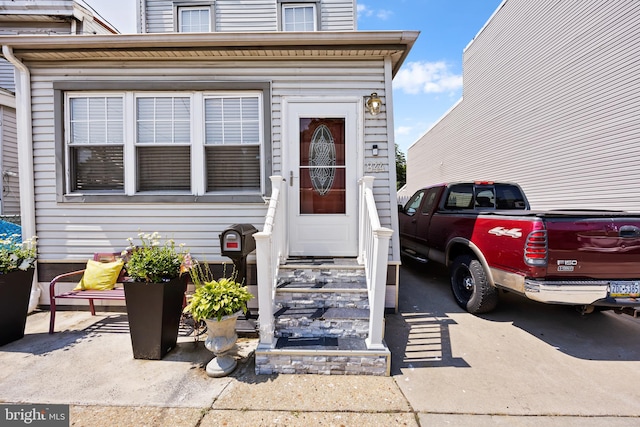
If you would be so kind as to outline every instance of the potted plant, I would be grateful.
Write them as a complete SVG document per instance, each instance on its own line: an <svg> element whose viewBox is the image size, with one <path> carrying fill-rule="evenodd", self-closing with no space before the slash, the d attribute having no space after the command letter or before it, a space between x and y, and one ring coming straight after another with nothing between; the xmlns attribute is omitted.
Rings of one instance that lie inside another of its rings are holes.
<svg viewBox="0 0 640 427"><path fill-rule="evenodd" d="M203 267L196 262L190 271L191 279L195 286L195 291L184 311L190 313L196 323L204 319L207 326L207 337L205 341L205 347L214 353L216 357L207 364L206 371L210 377L221 377L227 375L233 371L237 364L235 358L227 353L234 347L237 339L236 328L237 318L242 314L247 312L247 303L253 296L246 287L236 281L236 275L232 274L230 278L224 277L216 280L207 266Z"/></svg>
<svg viewBox="0 0 640 427"><path fill-rule="evenodd" d="M36 237L22 241L21 235L15 234L8 236L4 233L0 238L0 346L22 338L24 334L37 254L36 243Z"/></svg>
<svg viewBox="0 0 640 427"><path fill-rule="evenodd" d="M156 360L161 359L176 345L180 320L187 283L188 274L191 264L191 256L182 243L177 246L171 238L162 242L160 234L156 233L151 234L139 233L140 245L135 245L133 239L129 238L129 246L123 253L127 278L124 283L125 298L134 358Z"/></svg>

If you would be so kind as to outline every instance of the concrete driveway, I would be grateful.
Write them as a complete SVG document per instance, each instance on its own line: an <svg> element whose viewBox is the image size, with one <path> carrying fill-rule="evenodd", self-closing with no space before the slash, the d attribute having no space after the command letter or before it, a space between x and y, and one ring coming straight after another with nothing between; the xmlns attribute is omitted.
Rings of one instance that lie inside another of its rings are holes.
<svg viewBox="0 0 640 427"><path fill-rule="evenodd" d="M392 352L392 375L424 425L440 424L459 425L459 416L476 415L473 422L479 422L483 415L493 425L502 420L511 425L509 416L518 416L519 424L528 419L535 425L541 425L542 416L551 416L555 423L561 419L564 425L640 425L640 319L608 312L582 316L570 307L547 305L530 301L512 294L501 294L500 306L492 313L478 316L467 313L457 306L451 294L447 271L439 266L405 263L401 271L399 314L387 316L386 340Z"/></svg>

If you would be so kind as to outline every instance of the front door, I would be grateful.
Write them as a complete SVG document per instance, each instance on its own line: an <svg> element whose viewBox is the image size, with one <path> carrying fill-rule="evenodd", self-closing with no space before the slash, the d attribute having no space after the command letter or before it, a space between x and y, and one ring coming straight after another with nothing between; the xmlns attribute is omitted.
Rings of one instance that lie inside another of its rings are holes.
<svg viewBox="0 0 640 427"><path fill-rule="evenodd" d="M286 110L286 133L288 197L289 253L295 256L356 256L358 244L357 209L357 168L359 151L357 102L299 102L289 101Z"/></svg>

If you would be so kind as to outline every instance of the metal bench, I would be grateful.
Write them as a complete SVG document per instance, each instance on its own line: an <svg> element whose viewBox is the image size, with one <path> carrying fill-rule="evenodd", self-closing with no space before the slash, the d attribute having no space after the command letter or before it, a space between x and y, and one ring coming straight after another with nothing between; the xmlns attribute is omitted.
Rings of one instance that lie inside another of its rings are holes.
<svg viewBox="0 0 640 427"><path fill-rule="evenodd" d="M78 290L57 294L55 289L56 285L61 279L76 276L81 276L85 270L83 269L58 275L51 281L49 286L50 304L50 320L49 335L54 333L56 306L56 300L65 299L79 299L88 300L91 314L95 316L95 311L94 300L112 300L125 301L124 287L117 287L111 290ZM94 261L105 262L111 262L117 260L121 254L115 253L97 253L93 257ZM118 278L116 286L121 283L125 276L125 270L123 269Z"/></svg>

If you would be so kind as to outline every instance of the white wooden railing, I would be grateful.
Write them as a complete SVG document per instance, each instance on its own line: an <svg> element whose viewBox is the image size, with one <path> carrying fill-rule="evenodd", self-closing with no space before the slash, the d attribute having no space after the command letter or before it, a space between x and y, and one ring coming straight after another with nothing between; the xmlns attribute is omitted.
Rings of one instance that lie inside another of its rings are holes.
<svg viewBox="0 0 640 427"><path fill-rule="evenodd" d="M366 342L368 349L385 349L382 342L383 334L385 296L389 241L394 230L381 227L373 194L372 186L374 178L366 175L359 182L359 222L358 263L364 265L368 292L370 311L369 333ZM278 270L281 263L285 261L288 255L288 247L286 237L286 192L282 189L284 180L281 176L271 176L272 191L263 231L255 233L259 313L260 348L273 348L275 344L274 333L274 299Z"/></svg>
<svg viewBox="0 0 640 427"><path fill-rule="evenodd" d="M369 332L366 341L367 348L375 350L386 348L382 342L383 334L385 297L389 243L393 230L380 226L380 223L373 193L373 185L374 177L366 176L359 180L360 187L359 194L359 243L358 262L364 266L368 291L370 311Z"/></svg>
<svg viewBox="0 0 640 427"><path fill-rule="evenodd" d="M256 259L258 294L260 347L274 348L275 344L274 333L274 297L279 266L288 257L288 247L286 237L286 191L281 191L284 181L282 176L271 176L272 190L263 230L254 234L256 245Z"/></svg>

